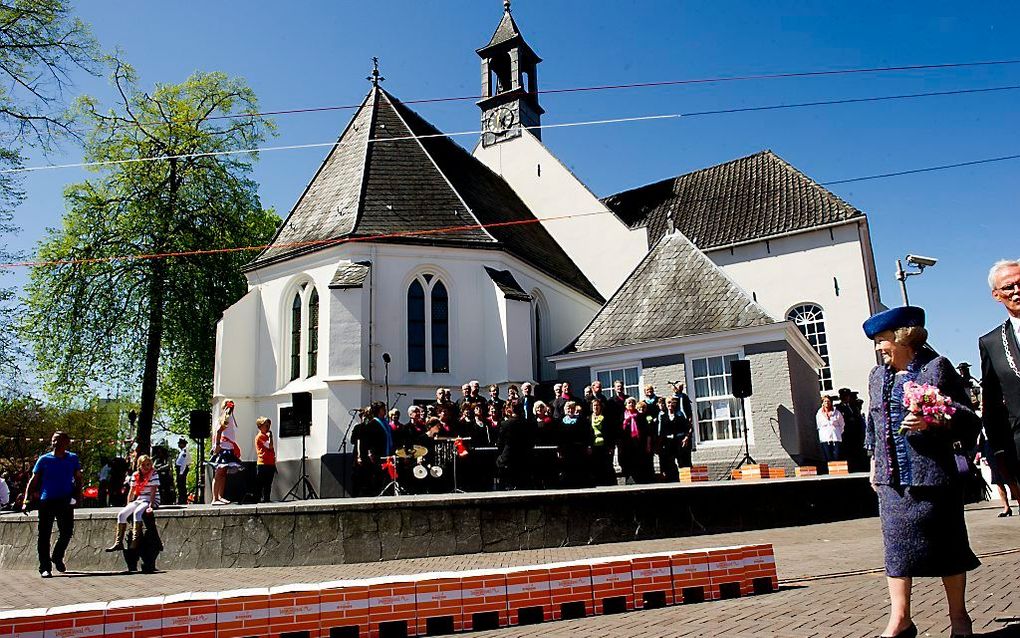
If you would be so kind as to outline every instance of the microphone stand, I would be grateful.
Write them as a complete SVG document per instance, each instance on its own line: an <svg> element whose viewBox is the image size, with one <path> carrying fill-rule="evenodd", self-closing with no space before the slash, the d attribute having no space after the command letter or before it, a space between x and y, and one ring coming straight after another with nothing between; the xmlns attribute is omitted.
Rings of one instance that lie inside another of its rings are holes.
<svg viewBox="0 0 1020 638"><path fill-rule="evenodd" d="M395 397L392 403L388 405L387 411L391 410L394 407L401 397L405 397L408 394L400 392L397 392Z"/></svg>

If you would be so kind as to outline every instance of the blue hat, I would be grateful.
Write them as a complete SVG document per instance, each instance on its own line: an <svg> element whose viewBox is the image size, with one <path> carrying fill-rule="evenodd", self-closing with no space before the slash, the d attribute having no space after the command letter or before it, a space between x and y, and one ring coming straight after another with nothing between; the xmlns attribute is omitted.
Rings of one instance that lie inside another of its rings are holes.
<svg viewBox="0 0 1020 638"><path fill-rule="evenodd" d="M925 322L925 312L923 308L912 306L903 306L889 309L874 315L864 322L863 329L868 338L872 339L879 333L904 327L923 327Z"/></svg>

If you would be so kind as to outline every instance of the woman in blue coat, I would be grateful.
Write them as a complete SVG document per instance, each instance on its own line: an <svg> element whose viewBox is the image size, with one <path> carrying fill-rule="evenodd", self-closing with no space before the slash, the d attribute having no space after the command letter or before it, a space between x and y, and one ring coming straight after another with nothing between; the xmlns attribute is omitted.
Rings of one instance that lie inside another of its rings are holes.
<svg viewBox="0 0 1020 638"><path fill-rule="evenodd" d="M890 619L882 636L913 638L918 633L909 613L913 577L941 577L946 592L953 636L969 636L973 632L965 604L966 573L980 564L970 547L964 518L962 482L954 453L954 446L972 447L981 423L969 406L962 381L950 361L928 349L923 309L909 306L888 310L871 317L864 325L864 331L873 342L883 362L871 371L869 382L870 401L865 443L871 455L871 483L878 495L891 607ZM951 398L956 412L946 421L930 424L903 407L903 387L908 381L936 386L944 396Z"/></svg>

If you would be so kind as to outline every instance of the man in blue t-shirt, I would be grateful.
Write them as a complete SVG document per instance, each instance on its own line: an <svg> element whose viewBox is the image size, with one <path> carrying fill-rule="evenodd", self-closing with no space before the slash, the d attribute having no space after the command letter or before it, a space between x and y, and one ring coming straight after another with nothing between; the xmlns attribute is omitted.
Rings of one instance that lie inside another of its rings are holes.
<svg viewBox="0 0 1020 638"><path fill-rule="evenodd" d="M74 516L73 510L79 496L82 484L81 466L77 455L67 450L70 440L66 433L57 430L51 438L53 451L40 456L35 465L25 493L24 506L27 511L33 493L39 490L39 536L38 540L39 572L44 579L52 576L51 570L54 565L59 572L64 572L66 567L63 561L66 549L73 534ZM50 541L54 520L58 528L58 539L50 555Z"/></svg>

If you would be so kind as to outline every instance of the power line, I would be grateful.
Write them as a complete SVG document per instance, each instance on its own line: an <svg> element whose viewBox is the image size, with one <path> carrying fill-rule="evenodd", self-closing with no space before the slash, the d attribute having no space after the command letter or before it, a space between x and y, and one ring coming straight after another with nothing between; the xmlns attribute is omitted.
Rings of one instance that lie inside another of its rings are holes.
<svg viewBox="0 0 1020 638"><path fill-rule="evenodd" d="M679 113L625 117L522 127L530 130L549 129L684 118L828 106L961 95L1020 90L1020 85L1003 86L881 96L827 100L785 104L764 105ZM34 172L70 168L91 168L144 162L219 156L336 146L337 141L261 147L245 149L151 156L114 160L44 165L0 170L0 174ZM376 138L367 140L372 143L444 137L455 137L483 134L482 129L458 132Z"/></svg>
<svg viewBox="0 0 1020 638"><path fill-rule="evenodd" d="M357 242L368 242L396 238L413 238L459 232L467 230L485 229L514 226L598 215L613 214L610 209L552 216L479 225L475 224L444 227L438 229L409 231L353 237L248 246L147 254L59 260L0 263L0 269L23 267L57 266L184 257L227 253L260 251L271 247L281 249L319 247ZM1016 154L879 174L819 182L823 186L860 182L985 164L1020 159L1020 154ZM684 203L690 204L705 200L693 200Z"/></svg>

